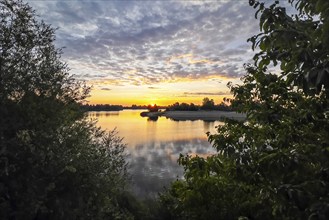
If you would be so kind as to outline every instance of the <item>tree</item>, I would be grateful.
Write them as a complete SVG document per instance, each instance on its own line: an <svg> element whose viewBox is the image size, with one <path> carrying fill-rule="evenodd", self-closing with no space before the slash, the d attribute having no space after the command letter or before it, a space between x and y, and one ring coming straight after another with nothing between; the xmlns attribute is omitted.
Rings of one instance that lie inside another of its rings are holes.
<svg viewBox="0 0 329 220"><path fill-rule="evenodd" d="M245 65L246 72L242 85L229 85L234 96L232 105L247 115L246 121L240 122L230 120L220 127L217 134L209 135L209 139L219 153L207 158L181 156L179 160L185 170L185 181L176 181L161 199L172 215L179 218L204 219L329 219L329 103L328 94L329 84L328 58L329 42L328 32L329 24L329 2L325 0L287 0L297 11L296 15L288 15L286 9L276 1L268 7L258 1L250 0L250 5L256 9L256 17L259 17L261 33L249 39L253 48L259 50L254 57L255 64ZM279 71L269 72L270 65L276 66Z"/></svg>
<svg viewBox="0 0 329 220"><path fill-rule="evenodd" d="M150 112L158 112L159 111L159 107L155 104L153 105L148 105L147 108L149 111Z"/></svg>
<svg viewBox="0 0 329 220"><path fill-rule="evenodd" d="M195 111L199 110L199 107L194 104L195 103L190 103L189 107L188 105L188 110L191 111Z"/></svg>
<svg viewBox="0 0 329 220"><path fill-rule="evenodd" d="M214 101L213 99L208 99L210 98L205 97L203 100L201 108L203 110L214 110L215 106Z"/></svg>
<svg viewBox="0 0 329 220"><path fill-rule="evenodd" d="M54 47L55 36L54 29L43 22L36 20L34 11L27 5L20 1L6 0L0 0L0 153L0 219L61 219L127 218L131 217L118 202L125 186L126 178L126 164L124 157L122 140L112 132L108 134L95 127L94 123L87 120L80 107L89 93L89 88L73 79L70 75L66 64L60 60L61 50Z"/></svg>

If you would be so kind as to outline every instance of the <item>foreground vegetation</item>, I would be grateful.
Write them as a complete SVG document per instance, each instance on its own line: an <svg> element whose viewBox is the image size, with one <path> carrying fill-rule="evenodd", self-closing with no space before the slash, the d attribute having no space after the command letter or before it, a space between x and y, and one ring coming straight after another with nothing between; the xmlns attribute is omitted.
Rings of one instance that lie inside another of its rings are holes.
<svg viewBox="0 0 329 220"><path fill-rule="evenodd" d="M236 110L230 105L230 99L228 99L224 98L223 102L219 103L221 104L216 105L213 99L210 99L206 97L202 100L202 105L200 106L196 105L193 103L190 104L186 103L179 103L177 102L173 104L168 106L166 109L168 111L190 111L207 110L228 111L232 111Z"/></svg>
<svg viewBox="0 0 329 220"><path fill-rule="evenodd" d="M0 219L239 219L329 219L329 60L329 2L325 0L289 0L299 13L295 16L288 16L285 9L276 2L266 8L264 4L252 0L248 1L260 19L261 33L249 39L255 49L254 64L247 65L242 85L230 85L234 98L232 105L247 115L246 122L227 120L224 126L220 127L217 134L208 137L219 153L207 158L181 156L179 162L185 169L185 180L176 181L160 198L160 203L149 202L142 204L126 191L127 175L123 141L113 132L107 134L87 120L81 110L81 106L89 92L89 88L70 77L67 66L60 59L61 51L54 47L54 30L48 25L36 20L34 10L20 1L0 0L0 165ZM276 66L277 71L269 71L271 65Z"/></svg>
<svg viewBox="0 0 329 220"><path fill-rule="evenodd" d="M54 47L55 36L54 31L49 25L36 20L34 11L27 5L20 1L0 0L0 159L0 219L9 219L128 219L133 217L122 202L124 196L127 177L124 149L124 145L121 140L114 132L106 133L95 127L94 123L87 121L80 109L80 105L88 94L89 90L86 86L76 81L69 75L67 65L60 60L61 51Z"/></svg>
<svg viewBox="0 0 329 220"><path fill-rule="evenodd" d="M261 33L249 39L253 48L258 51L254 57L254 64L245 64L246 74L243 78L243 85L229 85L234 96L233 106L247 115L246 122L228 121L218 129L218 134L209 135L209 140L219 153L207 158L181 156L179 162L185 169L185 180L173 182L171 188L160 197L163 204L171 214L171 218L178 219L329 219L329 47L329 2L325 0L288 0L299 14L292 16L287 15L286 9L276 2L267 7L258 1L250 0L250 5L256 9L256 17L259 17ZM274 71L268 69L274 66Z"/></svg>

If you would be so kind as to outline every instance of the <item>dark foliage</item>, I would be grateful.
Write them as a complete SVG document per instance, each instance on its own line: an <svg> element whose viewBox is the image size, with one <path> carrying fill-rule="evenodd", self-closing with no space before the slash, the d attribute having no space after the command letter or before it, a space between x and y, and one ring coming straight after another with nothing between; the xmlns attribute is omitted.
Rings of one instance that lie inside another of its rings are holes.
<svg viewBox="0 0 329 220"><path fill-rule="evenodd" d="M158 112L159 111L159 107L155 104L156 105L148 105L147 108L149 112Z"/></svg>
<svg viewBox="0 0 329 220"><path fill-rule="evenodd" d="M179 163L185 168L185 180L175 182L161 198L163 204L171 214L172 218L183 219L329 219L329 89L328 55L329 51L329 0L287 0L296 9L297 15L288 15L285 8L276 1L268 7L258 1L250 0L250 5L256 9L256 17L259 17L261 33L249 39L252 44L252 48L258 51L253 58L256 63L245 65L246 72L242 85L229 85L234 96L233 104L239 111L248 114L245 122L228 121L218 129L218 134L209 135L209 139L218 153L207 158L180 156ZM267 68L271 65L278 67L276 72L270 72Z"/></svg>
<svg viewBox="0 0 329 220"><path fill-rule="evenodd" d="M206 97L206 98L203 99L202 104L200 108L200 109L205 110L211 110L215 109L215 104L213 99L210 99Z"/></svg>
<svg viewBox="0 0 329 220"><path fill-rule="evenodd" d="M165 109L168 111L195 111L199 110L199 106L196 105L192 103L191 104L183 103L179 103L177 102L172 105L169 106Z"/></svg>
<svg viewBox="0 0 329 220"><path fill-rule="evenodd" d="M60 60L61 51L54 47L54 29L48 25L35 19L35 12L27 5L20 1L6 0L0 0L0 153L0 219L102 219L106 218L115 219L126 219L132 216L119 204L118 199L123 192L126 180L126 163L124 159L124 145L114 132L105 133L86 120L80 108L89 91L85 85L76 81L69 75L67 65Z"/></svg>
<svg viewBox="0 0 329 220"><path fill-rule="evenodd" d="M86 105L82 105L81 107L83 111L120 111L124 109L122 105L116 105L102 104L98 104L94 105L84 104Z"/></svg>
<svg viewBox="0 0 329 220"><path fill-rule="evenodd" d="M169 106L165 109L168 111L188 111L209 110L228 111L232 111L234 110L231 105L230 103L230 99L228 99L224 98L223 102L219 103L221 104L215 105L213 98L211 100L207 97L203 99L203 104L200 106L193 103L189 104L185 103L179 103L177 102L172 105Z"/></svg>

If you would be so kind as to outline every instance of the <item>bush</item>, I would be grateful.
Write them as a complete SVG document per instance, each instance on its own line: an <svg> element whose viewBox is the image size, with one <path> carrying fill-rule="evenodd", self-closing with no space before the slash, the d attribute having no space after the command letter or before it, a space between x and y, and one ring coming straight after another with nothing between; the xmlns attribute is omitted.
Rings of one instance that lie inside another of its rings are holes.
<svg viewBox="0 0 329 220"><path fill-rule="evenodd" d="M35 12L27 5L20 1L6 0L0 0L0 135L0 219L93 219L97 218L126 219L132 217L124 208L119 206L118 199L124 190L127 176L123 150L125 146L115 132L106 133L95 126L95 123L88 121L79 108L88 94L89 88L82 83L75 81L69 74L66 64L60 60L61 50L55 48L54 43L55 38L54 29L48 25L35 19Z"/></svg>
<svg viewBox="0 0 329 220"><path fill-rule="evenodd" d="M232 106L247 115L246 121L240 122L230 120L220 127L217 134L209 135L209 140L219 153L206 158L181 156L179 161L185 170L185 180L174 182L169 191L161 196L163 204L175 218L184 219L329 219L329 211L329 79L328 63L329 42L328 38L329 16L329 2L325 0L288 0L299 14L292 16L287 15L286 10L276 1L268 7L257 1L251 0L250 5L257 9L256 17L260 17L261 33L249 39L254 49L259 49L254 58L255 64L245 65L246 71L242 85L229 85L234 96ZM269 65L280 66L280 72L271 73L268 69Z"/></svg>

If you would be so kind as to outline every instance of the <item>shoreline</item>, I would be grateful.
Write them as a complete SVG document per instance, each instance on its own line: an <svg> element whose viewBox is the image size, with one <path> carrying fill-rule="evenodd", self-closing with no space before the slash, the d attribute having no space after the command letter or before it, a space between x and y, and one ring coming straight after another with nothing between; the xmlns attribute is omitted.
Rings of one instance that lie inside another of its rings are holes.
<svg viewBox="0 0 329 220"><path fill-rule="evenodd" d="M211 111L200 110L198 111L174 111L152 112L143 112L142 117L147 117L151 118L158 117L165 117L174 120L198 120L221 121L226 118L241 121L245 120L246 117L245 114L234 112L219 111L215 110Z"/></svg>

